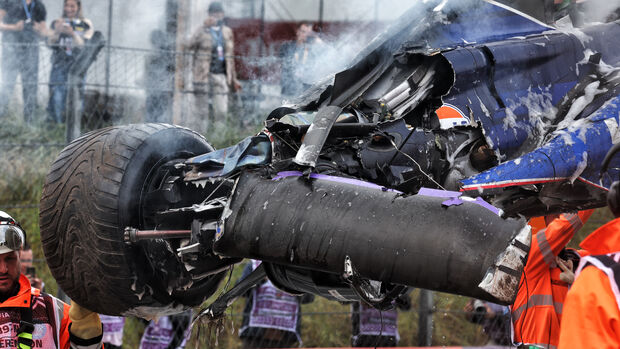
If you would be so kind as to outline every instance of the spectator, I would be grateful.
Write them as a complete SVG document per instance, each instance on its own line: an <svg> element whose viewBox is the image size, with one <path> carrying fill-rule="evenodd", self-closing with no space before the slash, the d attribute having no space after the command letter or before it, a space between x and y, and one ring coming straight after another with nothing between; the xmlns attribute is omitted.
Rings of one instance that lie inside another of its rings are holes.
<svg viewBox="0 0 620 349"><path fill-rule="evenodd" d="M389 310L384 311L380 311L362 302L352 303L352 330L351 345L354 347L373 347L377 346L386 347L395 347L398 343L400 339L398 331L398 315L397 308L403 310L408 310L412 307L408 293L399 297L395 302L396 308Z"/></svg>
<svg viewBox="0 0 620 349"><path fill-rule="evenodd" d="M113 316L103 315L99 314L103 327L103 341L105 349L121 349L123 341L123 332L125 321L125 317L117 316Z"/></svg>
<svg viewBox="0 0 620 349"><path fill-rule="evenodd" d="M0 339L0 347L11 348L30 348L34 346L41 348L101 348L102 328L99 316L95 313L74 303L70 306L55 298L32 287L29 281L21 272L21 251L26 240L25 233L19 224L10 216L4 212L0 211L0 306L3 316L3 335Z"/></svg>
<svg viewBox="0 0 620 349"><path fill-rule="evenodd" d="M47 31L45 26L46 14L46 8L40 0L0 0L0 31L3 37L3 47L1 67L2 75L0 82L0 117L5 116L11 95L18 75L21 75L23 100L23 116L26 123L31 122L37 105L37 92L39 57L39 51L38 40L46 35Z"/></svg>
<svg viewBox="0 0 620 349"><path fill-rule="evenodd" d="M146 122L172 122L172 107L175 67L175 57L171 41L166 33L160 30L155 30L150 34L151 44L156 51L147 58L145 66L145 83L147 92L146 103Z"/></svg>
<svg viewBox="0 0 620 349"><path fill-rule="evenodd" d="M241 86L236 77L234 61L234 43L233 32L228 26L224 25L224 12L221 2L212 2L208 9L208 16L201 27L194 33L189 42L189 48L193 53L193 82L195 102L195 111L189 126L200 132L206 131L209 120L224 120L228 113L228 95L231 87L234 91L240 90ZM209 111L209 101L211 101L215 116L210 118Z"/></svg>
<svg viewBox="0 0 620 349"><path fill-rule="evenodd" d="M78 54L85 41L91 38L94 32L92 22L83 16L82 9L81 0L64 0L63 14L62 17L54 21L51 26L52 31L49 40L53 50L52 57L52 66L50 74L50 95L48 105L48 121L59 123L65 122L65 110L68 86L67 85L70 68L75 61Z"/></svg>
<svg viewBox="0 0 620 349"><path fill-rule="evenodd" d="M511 324L510 315L510 311L508 307L489 302L479 300L471 299L466 305L464 309L466 319L471 322L482 325L483 331L488 337L487 346L500 345L504 346L511 344L510 328Z"/></svg>
<svg viewBox="0 0 620 349"><path fill-rule="evenodd" d="M21 273L25 275L29 279L32 286L44 292L44 283L41 279L36 276L36 270L33 264L33 252L29 244L25 241L24 247L21 252L20 256L21 264Z"/></svg>
<svg viewBox="0 0 620 349"><path fill-rule="evenodd" d="M243 342L243 348L291 348L297 341L301 346L301 304L313 301L313 295L294 296L279 290L269 281L266 280L249 292L243 315L243 320L239 335ZM244 269L242 278L248 275L262 263L256 260L251 260Z"/></svg>
<svg viewBox="0 0 620 349"><path fill-rule="evenodd" d="M179 349L184 348L191 331L190 325L192 316L192 311L191 309L179 314L166 316L150 321L145 330L140 343L140 349Z"/></svg>
<svg viewBox="0 0 620 349"><path fill-rule="evenodd" d="M309 67L309 63L315 59L312 48L313 45L323 43L317 35L312 29L312 23L303 22L298 25L296 32L296 40L281 44L279 55L282 61L281 70L281 92L283 96L289 97L298 95L310 86L308 79L306 77L306 71Z"/></svg>

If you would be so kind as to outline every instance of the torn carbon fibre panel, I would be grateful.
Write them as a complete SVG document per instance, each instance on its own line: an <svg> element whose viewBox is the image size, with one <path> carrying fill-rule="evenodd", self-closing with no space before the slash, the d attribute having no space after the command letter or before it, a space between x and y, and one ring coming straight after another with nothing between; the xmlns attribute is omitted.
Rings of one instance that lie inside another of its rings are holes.
<svg viewBox="0 0 620 349"><path fill-rule="evenodd" d="M531 242L531 227L527 224L516 237L511 242L504 252L498 256L497 261L488 271L485 277L479 287L501 300L507 303L512 303L516 296L515 291L519 286L524 266L525 266Z"/></svg>

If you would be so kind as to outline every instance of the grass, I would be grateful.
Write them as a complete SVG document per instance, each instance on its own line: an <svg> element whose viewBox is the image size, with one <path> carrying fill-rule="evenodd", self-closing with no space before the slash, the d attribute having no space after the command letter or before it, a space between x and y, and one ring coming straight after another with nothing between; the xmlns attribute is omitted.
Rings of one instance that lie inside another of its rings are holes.
<svg viewBox="0 0 620 349"><path fill-rule="evenodd" d="M28 240L33 248L38 273L46 283L46 291L56 295L57 286L45 263L41 247L38 223L38 203L45 176L50 166L62 147L53 145L64 143L64 127L39 123L25 125L13 117L8 117L0 130L0 195L0 210L7 211L21 222L28 234ZM305 346L349 346L351 330L349 306L316 297L314 303L303 305L302 337ZM434 331L433 345L481 345L487 340L479 327L466 321L461 311L468 299L459 296L435 293ZM241 347L237 338L241 319L238 315L242 312L244 301L240 300L231 305L231 314L226 317L222 332L217 336L208 336L209 323L201 324L193 330L189 347L205 347L217 341L219 348L230 349ZM259 131L260 125L241 127L230 122L216 124L205 136L217 149L228 146ZM400 345L417 345L418 314L415 310L418 306L419 289L411 293L413 310L399 313ZM593 230L614 217L605 209L599 209L571 243L572 248ZM145 326L140 320L129 318L125 327L125 348L136 348ZM231 283L238 278L242 268L236 267L232 274ZM224 282L219 290L210 301L223 291Z"/></svg>
<svg viewBox="0 0 620 349"><path fill-rule="evenodd" d="M27 125L16 118L10 116L3 120L3 124L0 130L0 160L2 164L0 172L0 210L6 211L19 221L27 233L27 239L32 246L35 259L35 268L44 281L48 292L55 294L57 290L57 285L44 261L41 247L38 223L38 203L46 174L51 164L63 146L49 146L49 144L63 144L64 132L63 127L38 123Z"/></svg>

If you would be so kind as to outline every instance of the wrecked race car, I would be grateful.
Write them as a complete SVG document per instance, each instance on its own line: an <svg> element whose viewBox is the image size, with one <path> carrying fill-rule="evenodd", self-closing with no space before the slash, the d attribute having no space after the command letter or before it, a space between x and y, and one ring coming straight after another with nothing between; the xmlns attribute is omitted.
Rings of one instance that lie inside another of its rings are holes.
<svg viewBox="0 0 620 349"><path fill-rule="evenodd" d="M607 175L599 179L600 165L608 149L618 142L620 45L609 45L620 36L619 22L595 24L581 29L558 30L506 6L486 0L418 2L388 30L370 43L347 68L313 87L295 101L270 112L262 132L226 149L214 150L202 136L186 128L163 124L118 126L94 131L69 144L52 165L45 184L40 205L41 238L49 267L62 289L80 304L102 314L149 317L197 306L214 293L230 267L245 258L261 259L263 264L210 308L210 315L217 317L234 298L266 275L277 287L294 294L311 293L339 301L361 300L384 309L410 286L470 296L506 305L514 299L531 240L527 217L605 206L606 191L618 172L613 160Z"/></svg>

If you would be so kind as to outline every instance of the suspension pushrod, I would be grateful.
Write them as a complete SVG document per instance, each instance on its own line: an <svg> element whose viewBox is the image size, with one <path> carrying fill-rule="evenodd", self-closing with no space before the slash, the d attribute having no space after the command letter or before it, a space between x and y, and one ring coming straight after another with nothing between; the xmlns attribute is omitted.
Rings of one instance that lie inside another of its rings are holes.
<svg viewBox="0 0 620 349"><path fill-rule="evenodd" d="M126 227L124 234L124 241L128 243L132 243L136 242L140 240L155 239L176 239L191 238L191 230L139 230L135 228L130 227Z"/></svg>

